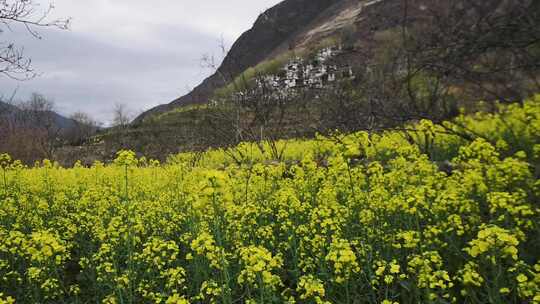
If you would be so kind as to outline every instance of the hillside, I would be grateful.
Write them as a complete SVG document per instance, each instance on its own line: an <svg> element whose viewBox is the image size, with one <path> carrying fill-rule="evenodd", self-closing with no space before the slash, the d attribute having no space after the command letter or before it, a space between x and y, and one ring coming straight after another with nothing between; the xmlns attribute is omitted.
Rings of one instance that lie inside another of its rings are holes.
<svg viewBox="0 0 540 304"><path fill-rule="evenodd" d="M341 28L354 21L357 15L349 14L346 19L327 27L323 30L312 31L324 24L328 24L344 11L348 11L353 7L357 6L363 1L335 0L286 0L269 9L259 16L251 29L245 32L233 45L218 70L211 76L205 80L190 93L175 100L168 104L159 106L144 113L134 121L139 122L148 116L165 112L179 106L206 103L214 91L236 77L242 72L266 59L289 49L294 48L311 40L335 33Z"/></svg>
<svg viewBox="0 0 540 304"><path fill-rule="evenodd" d="M18 109L16 107L10 104L0 101L0 113L13 112L14 112Z"/></svg>
<svg viewBox="0 0 540 304"><path fill-rule="evenodd" d="M471 29L489 26L500 19L506 14L515 18L540 18L538 4L533 1L525 1L519 4L504 0L493 0L478 2L459 1L452 4L446 1L434 1L414 0L405 2L400 0L319 0L315 1L301 0L286 0L260 15L251 29L245 32L233 45L219 68L213 75L206 79L190 93L171 102L149 110L141 115L135 120L135 124L141 123L144 119L173 110L179 107L195 104L205 104L209 102L216 90L228 84L248 69L286 53L302 54L329 38L338 43L352 43L356 48L354 52L354 62L362 64L373 60L381 44L380 37L388 34L388 30L400 31L399 27L420 24L437 28L438 32L431 33L423 39L431 39L441 34L439 46L433 45L428 47L452 47L451 43L444 41L444 37L459 39L468 38L462 36L471 35ZM507 92L499 94L489 94L488 98L510 97L523 98L523 95ZM488 45L481 46L487 54L490 48L506 48L502 42L500 46L494 45L493 41L488 41ZM444 33L447 22L459 22L453 32ZM502 40L511 33L501 28L498 39ZM485 37L484 33L478 32L478 39ZM466 16L471 20L460 19L459 15ZM463 61L467 62L466 54L455 54L464 56ZM399 35L392 40L399 43ZM485 96L473 96L474 100ZM515 43L529 43L521 40ZM535 26L533 22L525 26ZM540 34L536 30L535 39ZM519 16L525 12L528 16ZM439 17L441 24L436 24ZM514 23L509 28L518 25Z"/></svg>
<svg viewBox="0 0 540 304"><path fill-rule="evenodd" d="M129 127L107 130L91 141L97 145L61 151L73 161L82 150L91 149L90 155L105 155L109 161L118 149L127 148L164 161L169 154L184 151L198 151L213 147L234 146L241 142L268 141L290 138L309 138L319 134L328 134L335 131L352 132L360 130L375 131L401 127L406 123L427 119L439 122L454 117L460 113L494 109L496 101L509 103L529 97L540 89L540 3L530 0L517 2L504 0L472 1L381 0L373 1L340 0L330 1L287 0L264 12L249 29L234 44L219 69L189 94L144 113Z"/></svg>
<svg viewBox="0 0 540 304"><path fill-rule="evenodd" d="M27 110L22 110L17 107L7 103L0 101L0 115L3 119L18 123L18 122L26 124L39 124L45 122L52 124L52 127L61 131L67 131L74 128L77 124L74 120L61 115L53 111L44 111L39 113Z"/></svg>
<svg viewBox="0 0 540 304"><path fill-rule="evenodd" d="M51 110L51 107L38 103L22 103L15 105L0 102L0 150L10 154L27 164L33 164L34 162L45 158L57 160L65 160L55 153L59 147L83 143L87 141L89 137L96 133L98 127L90 120L74 119L65 117Z"/></svg>

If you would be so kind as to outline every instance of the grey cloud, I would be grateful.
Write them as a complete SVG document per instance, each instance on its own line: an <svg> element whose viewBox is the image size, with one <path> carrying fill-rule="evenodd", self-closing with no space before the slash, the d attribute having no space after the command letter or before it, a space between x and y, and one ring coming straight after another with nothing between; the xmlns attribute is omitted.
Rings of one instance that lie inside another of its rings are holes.
<svg viewBox="0 0 540 304"><path fill-rule="evenodd" d="M33 60L35 68L43 74L39 77L28 81L18 82L0 76L0 94L8 95L18 87L18 97L25 98L32 92L39 92L54 99L60 113L67 115L80 109L103 121L108 121L113 104L117 102L127 103L134 111L147 109L156 105L170 102L201 82L212 71L201 69L200 60L203 53L219 54L218 42L222 34L230 46L235 38L248 28L261 10L279 1L271 0L256 2L244 0L231 0L230 5L237 5L237 15L220 17L219 11L207 11L208 18L203 20L204 11L197 7L197 3L166 0L155 0L158 4L171 6L170 15L164 7L159 11L166 15L160 16L148 15L143 9L148 9L141 0L119 1L101 0L93 3L94 16L84 12L87 1L57 0L56 4L59 9L65 3L65 9L58 12L73 15L75 23L71 31L40 30L43 40L36 40L20 29L0 34L0 41L13 41L25 47L26 53ZM207 8L214 6L224 9L224 2L213 0L200 0L200 4ZM190 13L200 18L188 18ZM237 19L247 19L240 23ZM81 26L75 25L78 19Z"/></svg>

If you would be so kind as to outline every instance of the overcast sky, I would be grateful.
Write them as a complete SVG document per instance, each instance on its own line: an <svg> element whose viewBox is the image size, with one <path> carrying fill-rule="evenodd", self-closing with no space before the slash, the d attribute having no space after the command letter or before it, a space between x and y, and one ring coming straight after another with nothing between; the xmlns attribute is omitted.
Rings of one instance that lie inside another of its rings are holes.
<svg viewBox="0 0 540 304"><path fill-rule="evenodd" d="M39 41L18 28L0 34L0 42L12 41L25 48L25 52L33 61L33 67L42 74L37 78L22 82L15 81L0 75L0 95L8 95L17 88L17 98L25 99L33 92L39 92L54 100L58 112L65 115L78 111L89 113L100 121L107 122L110 118L111 109L115 103L125 103L134 111L141 111L163 103L167 103L186 93L212 72L201 67L200 60L203 54L213 54L220 58L219 43L222 37L228 47L245 31L249 29L259 14L268 8L280 2L280 0L195 0L56 0L53 17L72 17L72 23L69 31L43 29L39 31L43 38ZM46 6L49 2L42 0L42 5Z"/></svg>

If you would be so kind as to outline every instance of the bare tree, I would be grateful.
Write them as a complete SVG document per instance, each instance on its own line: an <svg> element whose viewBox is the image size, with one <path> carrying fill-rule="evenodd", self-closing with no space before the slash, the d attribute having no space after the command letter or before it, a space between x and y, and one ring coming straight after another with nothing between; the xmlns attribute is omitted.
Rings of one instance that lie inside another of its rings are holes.
<svg viewBox="0 0 540 304"><path fill-rule="evenodd" d="M45 158L52 159L56 149L63 141L62 126L57 120L59 116L53 112L54 108L54 102L40 94L34 93L29 100L22 102L13 102L0 104L3 109L0 114L0 134L2 139L0 142L0 150L7 152L16 158L28 163Z"/></svg>
<svg viewBox="0 0 540 304"><path fill-rule="evenodd" d="M69 118L74 121L74 126L69 131L67 137L72 144L80 144L92 136L98 131L100 127L100 123L92 118L89 114L79 111L72 114Z"/></svg>
<svg viewBox="0 0 540 304"><path fill-rule="evenodd" d="M26 126L27 129L32 130L36 136L35 140L40 147L46 158L53 159L55 149L61 144L62 126L58 123L56 113L54 112L55 106L54 101L38 93L33 93L28 101L20 103L18 106L21 110L19 113L19 124Z"/></svg>
<svg viewBox="0 0 540 304"><path fill-rule="evenodd" d="M287 145L279 145L279 140L291 136L302 136L301 131L289 127L290 121L300 117L304 117L307 112L300 109L307 98L305 90L290 90L274 87L275 83L269 80L267 72L255 69L254 73L248 77L243 73L230 84L232 91L222 96L216 96L211 111L207 111L206 118L206 125L208 133L203 137L213 139L212 145L218 145L230 148L225 151L237 162L242 163L244 156L235 147L241 142L255 142L260 151L276 160L282 160Z"/></svg>
<svg viewBox="0 0 540 304"><path fill-rule="evenodd" d="M115 127L126 128L130 123L133 117L133 116L127 105L122 103L117 103L114 105L113 112L113 118L112 125Z"/></svg>
<svg viewBox="0 0 540 304"><path fill-rule="evenodd" d="M37 29L41 27L52 27L62 29L68 29L70 19L54 20L49 19L50 14L54 8L52 4L44 9L40 9L40 5L34 0L0 0L0 35L7 30L11 30L16 27L22 27L32 36L36 38L41 39ZM32 67L31 59L25 56L23 47L17 46L14 42L0 41L0 73L8 77L21 80L35 77L36 73Z"/></svg>
<svg viewBox="0 0 540 304"><path fill-rule="evenodd" d="M17 109L13 105L13 96L10 98L6 98L0 95L0 138L4 139L4 143L7 136L8 138L10 127L11 127L12 117L13 111ZM0 150L5 148L0 142Z"/></svg>

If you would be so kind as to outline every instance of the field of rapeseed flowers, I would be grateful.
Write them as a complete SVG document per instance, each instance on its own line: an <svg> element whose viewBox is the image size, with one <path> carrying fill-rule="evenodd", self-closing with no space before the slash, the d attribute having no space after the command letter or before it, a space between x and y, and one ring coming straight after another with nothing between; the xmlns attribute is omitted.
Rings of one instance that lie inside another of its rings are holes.
<svg viewBox="0 0 540 304"><path fill-rule="evenodd" d="M0 303L444 303L540 303L540 184L538 180L540 163L540 96L520 104L500 107L499 112L457 117L454 122L437 125L425 120L404 130L377 134L357 133L278 143L284 152L280 160L274 159L271 153L255 144L243 144L233 149L174 156L165 164L137 157L130 151L120 152L114 164L64 169L46 160L29 169L6 155L0 156Z"/></svg>

